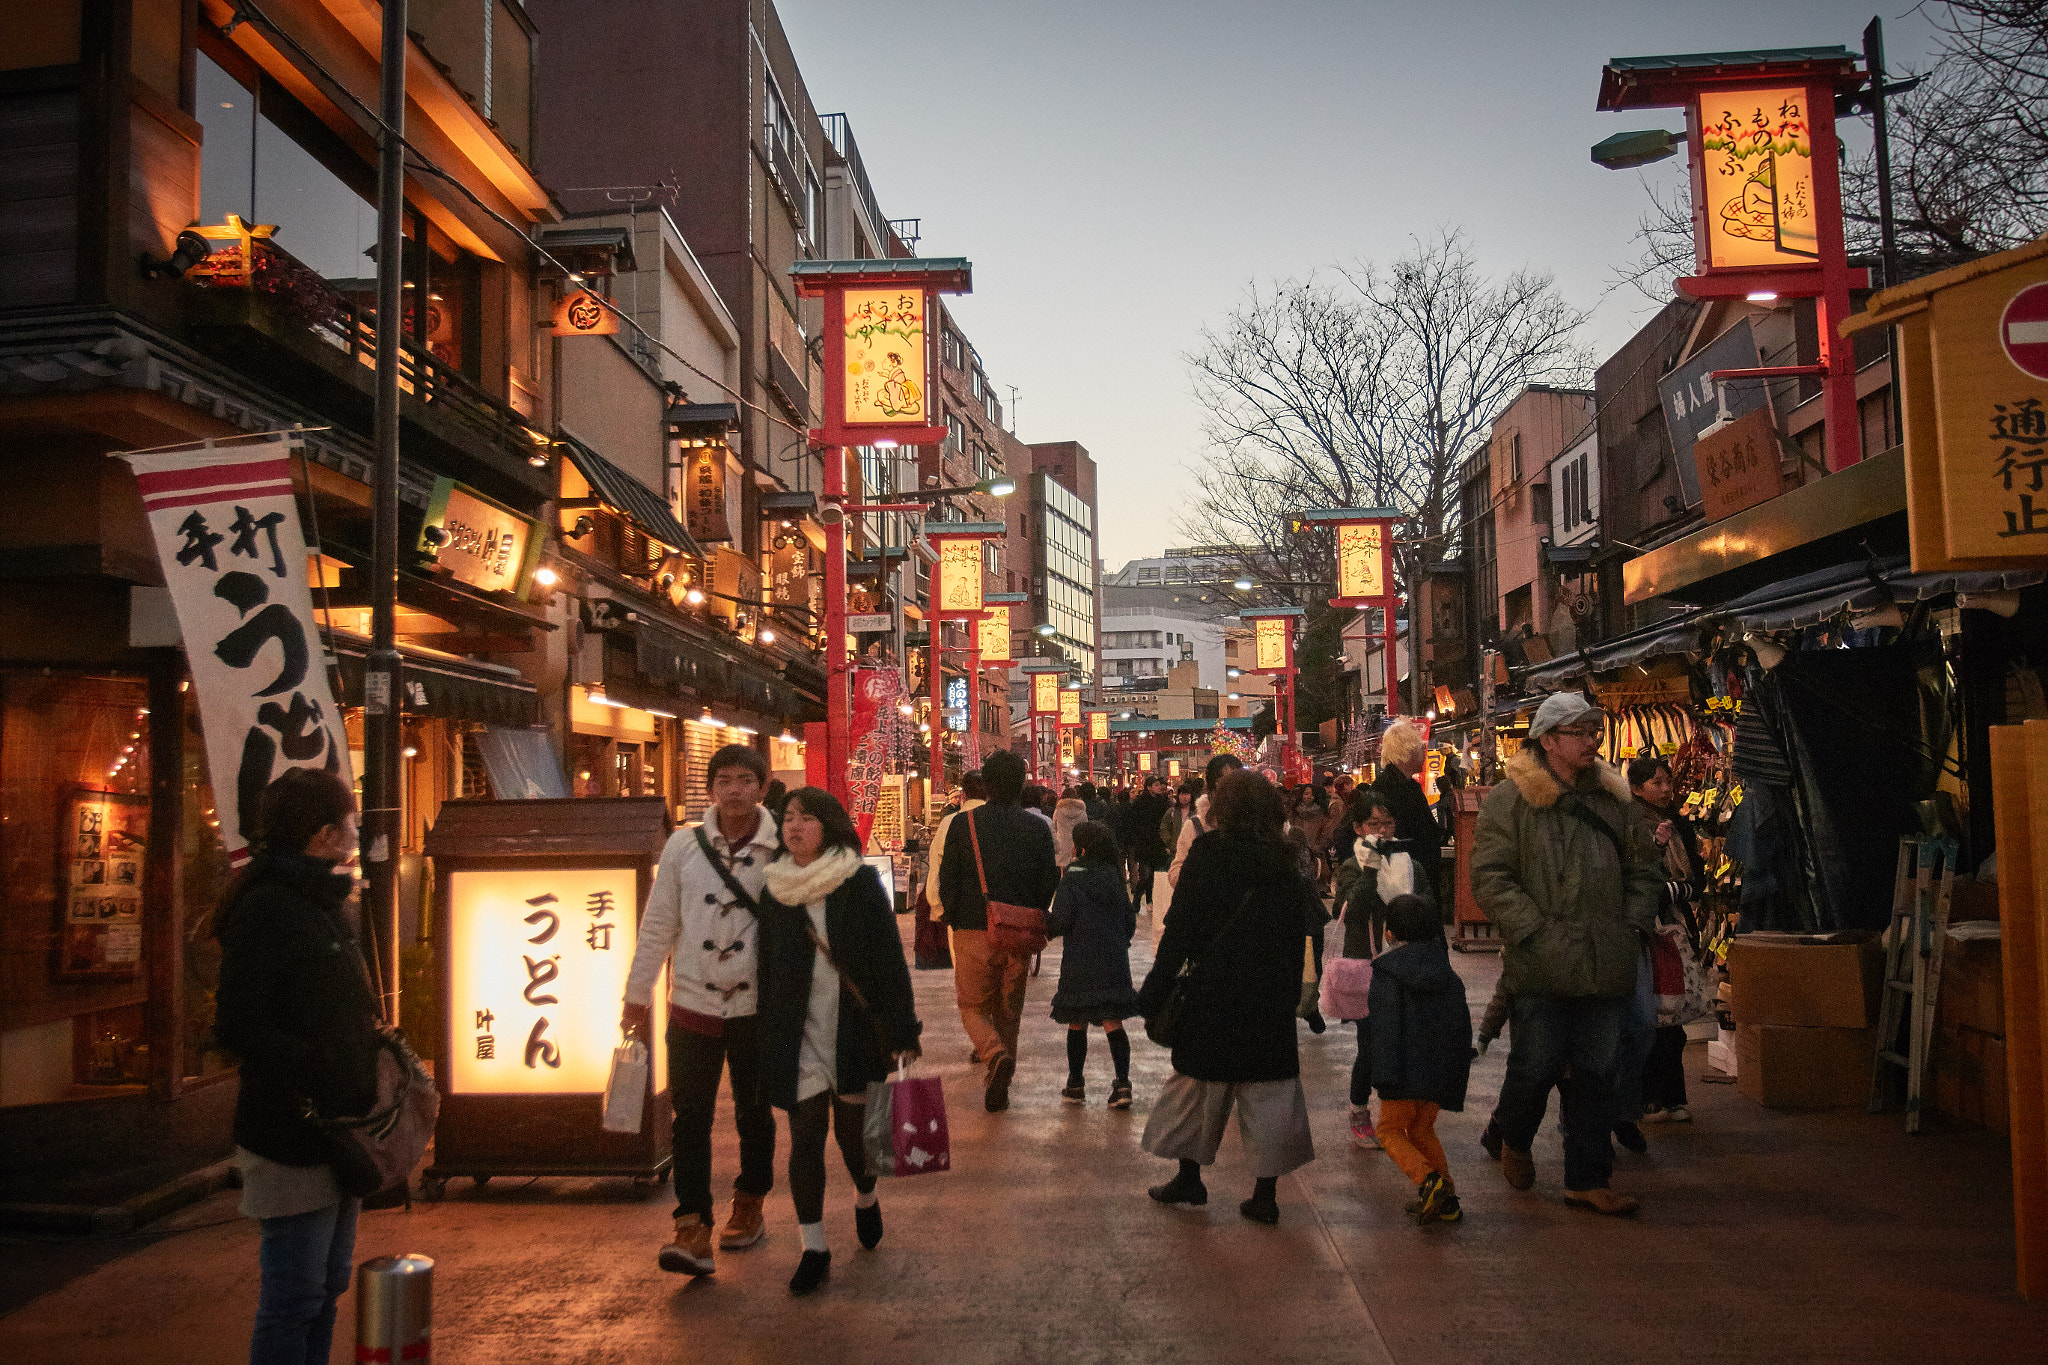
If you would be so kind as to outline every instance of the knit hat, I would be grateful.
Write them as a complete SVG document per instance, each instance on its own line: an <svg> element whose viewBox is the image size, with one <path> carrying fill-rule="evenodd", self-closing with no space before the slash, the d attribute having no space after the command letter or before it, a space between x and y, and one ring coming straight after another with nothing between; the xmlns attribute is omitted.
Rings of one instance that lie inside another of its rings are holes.
<svg viewBox="0 0 2048 1365"><path fill-rule="evenodd" d="M1603 717L1604 713L1599 707L1591 704L1583 693L1566 691L1552 694L1539 707L1530 725L1528 736L1532 742L1554 728L1573 724L1587 716Z"/></svg>

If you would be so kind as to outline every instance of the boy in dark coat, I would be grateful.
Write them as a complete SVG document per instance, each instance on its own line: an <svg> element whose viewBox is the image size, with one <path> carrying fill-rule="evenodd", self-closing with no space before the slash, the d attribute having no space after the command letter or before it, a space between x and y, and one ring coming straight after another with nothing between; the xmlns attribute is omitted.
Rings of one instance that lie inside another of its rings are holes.
<svg viewBox="0 0 2048 1365"><path fill-rule="evenodd" d="M1434 909L1417 895L1395 897L1386 907L1386 927L1398 945L1376 958L1369 999L1372 1022L1372 1079L1382 1101L1376 1130L1382 1146L1418 1187L1418 1198L1406 1209L1421 1224L1459 1221L1461 1212L1445 1154L1433 1128L1439 1111L1462 1111L1472 1057L1470 1013L1463 982L1451 967L1441 926Z"/></svg>
<svg viewBox="0 0 2048 1365"><path fill-rule="evenodd" d="M1064 874L1048 915L1047 935L1064 939L1058 988L1050 1006L1053 1020L1066 1025L1069 1078L1061 1097L1066 1104L1085 1103L1084 1070L1090 1025L1100 1025L1105 1032L1115 1072L1108 1107L1126 1109L1131 1106L1130 1045L1122 1022L1137 1013L1137 995L1132 982L1128 954L1137 915L1120 873L1121 852L1108 826L1092 821L1077 826L1072 834L1076 856Z"/></svg>

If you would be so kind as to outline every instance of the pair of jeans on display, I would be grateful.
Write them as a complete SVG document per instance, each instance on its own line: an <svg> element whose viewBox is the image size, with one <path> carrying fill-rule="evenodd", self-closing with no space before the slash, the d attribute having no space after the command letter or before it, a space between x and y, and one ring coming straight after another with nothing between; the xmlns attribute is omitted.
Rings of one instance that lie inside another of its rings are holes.
<svg viewBox="0 0 2048 1365"><path fill-rule="evenodd" d="M350 1199L309 1212L260 1220L260 1290L250 1350L250 1365L325 1365L329 1358L339 1297L350 1287L359 1200Z"/></svg>
<svg viewBox="0 0 2048 1365"><path fill-rule="evenodd" d="M1633 1005L1627 997L1571 997L1518 994L1511 999L1511 1051L1494 1119L1504 1142L1516 1151L1529 1152L1544 1117L1551 1088L1558 1089L1564 1129L1565 1187L1573 1192L1609 1187L1614 1154L1609 1137L1616 1115L1616 1082L1624 1015Z"/></svg>

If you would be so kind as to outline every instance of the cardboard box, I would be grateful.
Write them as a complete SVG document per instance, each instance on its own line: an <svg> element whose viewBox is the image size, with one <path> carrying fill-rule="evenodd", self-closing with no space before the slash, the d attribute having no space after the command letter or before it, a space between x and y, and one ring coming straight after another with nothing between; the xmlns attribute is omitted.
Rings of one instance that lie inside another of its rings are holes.
<svg viewBox="0 0 2048 1365"><path fill-rule="evenodd" d="M1944 1028L1966 1028L1995 1037L2005 1036L2005 1018L2001 938L1975 933L1982 925L1962 926L1963 938L1952 928L1944 947L1937 1003L1937 1024Z"/></svg>
<svg viewBox="0 0 2048 1365"><path fill-rule="evenodd" d="M1830 1028L1746 1024L1738 1024L1736 1086L1743 1093L1768 1108L1799 1109L1844 1107L1865 1104L1869 1094L1874 1042L1872 1030L1865 1028Z"/></svg>
<svg viewBox="0 0 2048 1365"><path fill-rule="evenodd" d="M1971 1028L1943 1026L1937 1029L1932 1048L1931 1101L1935 1111L1949 1117L1999 1133L2009 1132L2008 1089L2004 1039Z"/></svg>
<svg viewBox="0 0 2048 1365"><path fill-rule="evenodd" d="M1883 973L1882 944L1865 934L1815 937L1758 933L1736 937L1728 949L1727 964L1735 1024L1811 1028L1864 1029L1875 1023Z"/></svg>

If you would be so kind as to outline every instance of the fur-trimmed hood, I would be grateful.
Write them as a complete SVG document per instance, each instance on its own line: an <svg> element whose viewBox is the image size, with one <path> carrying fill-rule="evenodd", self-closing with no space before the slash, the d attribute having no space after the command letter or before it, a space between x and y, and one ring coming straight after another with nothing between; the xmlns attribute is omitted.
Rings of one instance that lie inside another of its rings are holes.
<svg viewBox="0 0 2048 1365"><path fill-rule="evenodd" d="M1542 761L1536 748L1526 747L1509 761L1504 775L1514 783L1523 800L1536 809L1546 809L1554 804L1563 791L1562 785L1554 772ZM1594 775L1599 787L1626 807L1632 798L1625 775L1612 765L1596 760L1588 771ZM1582 775L1579 786L1584 787L1586 779Z"/></svg>

